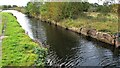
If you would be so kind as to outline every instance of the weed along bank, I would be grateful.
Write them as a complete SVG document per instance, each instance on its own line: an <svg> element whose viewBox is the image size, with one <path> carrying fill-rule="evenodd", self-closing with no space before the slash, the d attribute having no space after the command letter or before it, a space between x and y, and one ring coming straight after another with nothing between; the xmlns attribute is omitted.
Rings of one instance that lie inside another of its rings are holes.
<svg viewBox="0 0 120 68"><path fill-rule="evenodd" d="M28 16L33 17L37 19L39 19L43 21L43 22L47 22L55 25L58 26L62 27L69 30L73 31L77 33L80 33L86 36L89 36L96 39L109 44L114 45L117 47L119 46L118 43L118 41L116 41L117 38L118 37L113 35L118 32L118 29L117 12L116 10L118 9L114 10L112 9L115 8L119 5L113 5L105 6L105 5L92 6L93 5L86 2L84 3L79 2L77 3L66 3L62 2L64 3L58 3L60 2L57 3L53 2L42 4L40 8L39 6L40 11L35 13L33 11L33 13L28 10L30 10L29 6L36 3L29 2L26 8L26 14L27 12ZM92 10L95 10L93 11L88 11L92 9L91 8L96 8ZM87 7L83 8L86 4L88 4ZM33 9L37 9L39 8L35 8ZM82 6L79 6L81 4ZM51 5L52 7L52 8L50 7ZM102 9L103 7L104 9L104 10ZM108 11L111 10L113 11ZM77 7L78 5L79 7Z"/></svg>
<svg viewBox="0 0 120 68"><path fill-rule="evenodd" d="M115 47L119 47L120 46L120 42L117 40L119 39L118 35L115 35L103 32L100 32L95 29L82 27L77 28L75 27L69 27L71 28L63 26L58 23L54 21L50 21L49 19L43 20L44 19L40 19L41 21L49 23L56 25L54 26L62 27L69 30L74 32L84 34L82 35L88 36L101 41L115 46Z"/></svg>
<svg viewBox="0 0 120 68"><path fill-rule="evenodd" d="M17 6L11 7L10 5L6 6L7 5L0 6L0 8L3 8L2 12L0 12L0 16L2 16L2 25L0 25L0 37L2 40L2 60L0 64L0 65L5 66L31 66L40 68L53 67L51 68L57 67L63 68L61 67L69 68L74 67L93 66L98 67L96 66L105 67L120 67L120 35L118 29L119 28L118 23L118 15L117 13L118 9L118 4L114 4L112 1L102 0L104 5L102 5L98 3L94 3L86 2L83 0L80 1L82 2L43 2L45 3L33 1L31 2L27 2L26 6L21 6L23 7Z"/></svg>
<svg viewBox="0 0 120 68"><path fill-rule="evenodd" d="M81 28L73 27L69 27L68 25L64 26L60 26L64 24L56 23L56 22L52 20L53 21L42 19L38 20L39 19L34 18L30 18L28 17L24 14L15 10L6 10L6 12L10 12L13 13L14 16L8 13L2 12L1 15L3 15L3 20L8 17L8 19L6 19L6 25L4 33L5 38L3 38L3 49L2 47L3 55L2 61L4 65L4 66L11 65L16 66L14 65L20 66L18 65L29 66L33 65L38 66L63 66L68 67L71 65L79 66L86 65L105 66L112 65L113 62L116 66L119 66L118 61L112 59L118 59L119 57L119 49L114 48L114 46L110 45L108 45L112 42L108 42L110 41L115 42L111 39L114 38L110 34L105 32L101 32L96 29L92 28L80 27ZM99 41L97 41L96 38L100 39L106 39L103 42L105 41L109 43L109 44L103 43ZM40 47L43 46L44 46L48 48L48 49ZM43 44L39 44L38 46L38 42L40 42ZM16 18L14 17L15 15L16 17ZM42 22L41 20L42 20L44 21ZM35 42L33 41L34 39L35 41ZM47 22L49 23L44 23ZM55 25L52 24L54 23ZM91 39L94 38L95 38L95 39ZM47 51L47 56L46 54ZM104 64L103 62L104 59ZM88 63L91 62L93 63ZM106 58L107 56L107 60ZM76 61L77 59L77 63Z"/></svg>

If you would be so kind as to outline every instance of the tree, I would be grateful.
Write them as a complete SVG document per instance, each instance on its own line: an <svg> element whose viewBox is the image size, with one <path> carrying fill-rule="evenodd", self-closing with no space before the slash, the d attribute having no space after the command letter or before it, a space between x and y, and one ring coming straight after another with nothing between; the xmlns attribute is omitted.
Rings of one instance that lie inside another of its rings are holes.
<svg viewBox="0 0 120 68"><path fill-rule="evenodd" d="M3 5L3 8L7 8L7 5Z"/></svg>
<svg viewBox="0 0 120 68"><path fill-rule="evenodd" d="M113 4L108 7L110 7L110 11L113 13L117 13L118 7L119 9L118 5L119 7L119 4Z"/></svg>
<svg viewBox="0 0 120 68"><path fill-rule="evenodd" d="M40 6L39 7L40 3L38 2L28 2L26 7L27 13L31 15L31 16L35 16L39 14L40 14L40 10L39 12Z"/></svg>
<svg viewBox="0 0 120 68"><path fill-rule="evenodd" d="M17 7L17 5L13 5L13 7Z"/></svg>
<svg viewBox="0 0 120 68"><path fill-rule="evenodd" d="M11 8L11 5L8 5L8 8Z"/></svg>
<svg viewBox="0 0 120 68"><path fill-rule="evenodd" d="M45 3L45 4L41 6L40 10L42 14L40 14L44 16L42 17L46 17L50 19L54 19L55 21L59 21L60 19L71 18L73 19L78 18L76 17L84 12L88 12L89 8L91 4L90 4L87 2L47 2L49 3Z"/></svg>

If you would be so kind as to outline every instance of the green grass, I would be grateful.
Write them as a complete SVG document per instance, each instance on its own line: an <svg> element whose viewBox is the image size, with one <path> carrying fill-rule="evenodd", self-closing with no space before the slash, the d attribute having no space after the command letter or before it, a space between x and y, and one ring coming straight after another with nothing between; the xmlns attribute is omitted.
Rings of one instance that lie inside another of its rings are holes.
<svg viewBox="0 0 120 68"><path fill-rule="evenodd" d="M105 32L112 34L116 33L118 30L118 21L117 14L115 14L109 13L109 14L105 16L103 14L103 16L99 13L97 13L93 12L95 13L90 12L92 13L87 13L87 16L80 16L76 19L65 19L59 22L60 24L60 25L70 28L71 27L75 27L80 28L81 27L94 28L98 30L98 31Z"/></svg>
<svg viewBox="0 0 120 68"><path fill-rule="evenodd" d="M1 20L0 22L0 36L2 33L2 22ZM0 15L0 21L1 19L1 17Z"/></svg>
<svg viewBox="0 0 120 68"><path fill-rule="evenodd" d="M2 33L2 23L0 23L0 36Z"/></svg>
<svg viewBox="0 0 120 68"><path fill-rule="evenodd" d="M46 51L48 51L44 48L40 47L41 46L31 40L24 32L24 31L17 22L17 19L16 21L15 17L8 13L0 13L0 15L2 15L3 22L6 22L6 26L5 33L6 38L3 39L2 46L2 65L5 66L30 66L34 65L39 66L44 66L45 62Z"/></svg>
<svg viewBox="0 0 120 68"><path fill-rule="evenodd" d="M2 61L1 50L2 50L1 45L0 45L0 68L2 66L2 62L1 61ZM2 35L2 22L0 21L0 37ZM1 20L1 16L0 16L0 20ZM1 43L0 44L1 44Z"/></svg>

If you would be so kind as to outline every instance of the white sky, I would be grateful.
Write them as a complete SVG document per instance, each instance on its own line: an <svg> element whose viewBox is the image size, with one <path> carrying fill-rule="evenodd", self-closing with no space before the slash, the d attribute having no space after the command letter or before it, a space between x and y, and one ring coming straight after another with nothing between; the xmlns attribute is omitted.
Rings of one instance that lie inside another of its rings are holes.
<svg viewBox="0 0 120 68"><path fill-rule="evenodd" d="M31 0L0 0L0 5L12 5L25 6L27 3L28 2Z"/></svg>
<svg viewBox="0 0 120 68"><path fill-rule="evenodd" d="M22 6L26 6L27 2L31 1L29 0L0 0L0 5L15 5ZM87 0L91 3L98 3L98 0ZM99 4L102 4L104 2L99 2ZM114 0L117 2L119 0ZM103 0L103 1L104 1L105 0Z"/></svg>

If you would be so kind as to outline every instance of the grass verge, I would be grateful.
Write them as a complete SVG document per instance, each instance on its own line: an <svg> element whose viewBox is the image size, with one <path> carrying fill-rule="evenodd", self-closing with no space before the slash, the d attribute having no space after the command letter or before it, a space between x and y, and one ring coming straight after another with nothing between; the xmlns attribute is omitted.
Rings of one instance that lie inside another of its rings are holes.
<svg viewBox="0 0 120 68"><path fill-rule="evenodd" d="M104 16L105 15L101 16L103 15L99 13L94 13L96 12L92 13L88 13L87 16L81 16L76 19L66 19L62 20L59 22L61 26L68 27L68 28L75 27L79 28L82 27L90 28L94 28L101 32L106 32L107 33L114 34L118 32L118 19L116 14L109 13L108 15Z"/></svg>
<svg viewBox="0 0 120 68"><path fill-rule="evenodd" d="M0 37L2 34L2 20L0 15Z"/></svg>
<svg viewBox="0 0 120 68"><path fill-rule="evenodd" d="M39 66L44 66L45 62L45 58L47 50L47 49L40 47L40 45L36 44L38 43L33 42L33 40L28 37L24 32L24 31L18 23L15 17L13 16L9 13L0 13L1 16L2 14L2 19L4 23L5 21L6 25L5 31L4 35L7 37L3 39L2 44L2 66L34 66L32 65Z"/></svg>

